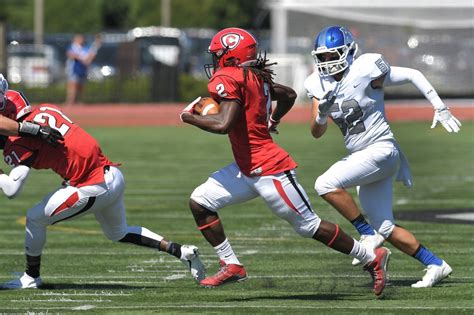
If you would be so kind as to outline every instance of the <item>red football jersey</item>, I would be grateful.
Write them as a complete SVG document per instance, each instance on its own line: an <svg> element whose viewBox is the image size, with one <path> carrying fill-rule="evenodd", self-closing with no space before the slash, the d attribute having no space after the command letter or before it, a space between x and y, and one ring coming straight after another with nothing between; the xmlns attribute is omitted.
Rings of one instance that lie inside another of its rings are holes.
<svg viewBox="0 0 474 315"><path fill-rule="evenodd" d="M49 104L41 104L32 111L25 119L25 121L33 121L41 125L47 125L58 130L64 136L64 143L55 147L44 142L39 139L27 137L9 137L5 145L4 152L4 159L6 163L12 166L16 166L30 159L32 162L31 167L37 169L51 169L65 179L69 181L70 185L79 187L96 184L104 182L104 166L111 165L117 165L110 161L102 152L98 144L94 138L64 115L57 106Z"/></svg>
<svg viewBox="0 0 474 315"><path fill-rule="evenodd" d="M235 160L241 171L247 176L258 175L269 175L278 173L295 168L297 165L287 152L277 145L273 140L270 134L267 126L271 107L271 98L268 84L259 79L249 70L245 80L243 68L238 67L225 67L220 69L213 75L208 84L208 90L213 99L219 102L223 100L232 100L238 102L244 109L235 126L230 132L229 136Z"/></svg>

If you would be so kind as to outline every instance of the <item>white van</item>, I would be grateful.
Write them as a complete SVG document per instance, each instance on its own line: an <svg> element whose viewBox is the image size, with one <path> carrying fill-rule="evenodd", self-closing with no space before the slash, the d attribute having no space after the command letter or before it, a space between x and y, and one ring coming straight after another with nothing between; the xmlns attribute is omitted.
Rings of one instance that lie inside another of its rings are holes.
<svg viewBox="0 0 474 315"><path fill-rule="evenodd" d="M10 44L7 48L7 74L9 82L15 84L23 84L28 87L46 87L52 83L60 79L63 71L57 52L53 46L49 45L19 44L14 45Z"/></svg>

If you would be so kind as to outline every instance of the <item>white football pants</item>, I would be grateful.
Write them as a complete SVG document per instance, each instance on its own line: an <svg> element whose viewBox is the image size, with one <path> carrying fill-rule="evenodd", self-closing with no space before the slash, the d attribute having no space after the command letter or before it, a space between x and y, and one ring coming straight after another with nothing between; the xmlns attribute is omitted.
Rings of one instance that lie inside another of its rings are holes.
<svg viewBox="0 0 474 315"><path fill-rule="evenodd" d="M396 145L389 141L383 141L371 145L364 149L353 153L332 165L327 171L317 178L315 185L315 189L320 196L340 188L346 189L357 186L357 190L362 208L368 218L371 225L382 235L386 238L392 233L394 226L394 220L392 208L393 197L392 196L393 182L394 178L398 171L400 163L400 158L399 151Z"/></svg>
<svg viewBox="0 0 474 315"><path fill-rule="evenodd" d="M125 185L124 179L120 170L114 166L110 166L109 170L105 170L104 174L105 182L101 184L81 187L80 188L69 186L63 187L48 195L44 198L42 202L36 205L27 212L26 226L25 249L27 255L34 256L40 256L46 240L46 227L65 220L75 219L89 213L94 213L96 219L100 224L103 231L107 238L113 241L117 241L121 239L129 232L139 234L148 234L151 232L144 228L138 227L128 227L126 221L125 207L123 197ZM161 241L162 237L153 233L147 236Z"/></svg>
<svg viewBox="0 0 474 315"><path fill-rule="evenodd" d="M248 177L243 174L234 162L216 172L209 177L206 182L197 187L191 195L191 199L210 211L216 212L224 206L240 203L253 199L259 196L263 198L268 207L272 210L274 214L290 223L296 232L302 236L310 238L315 234L320 224L321 220L312 210L309 199L301 185L297 182L294 170L273 175L263 176Z"/></svg>

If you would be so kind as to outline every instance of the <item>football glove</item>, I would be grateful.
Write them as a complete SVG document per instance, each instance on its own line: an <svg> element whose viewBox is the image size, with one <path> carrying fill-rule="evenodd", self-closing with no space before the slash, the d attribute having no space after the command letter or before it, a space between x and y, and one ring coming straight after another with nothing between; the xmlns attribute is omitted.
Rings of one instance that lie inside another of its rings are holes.
<svg viewBox="0 0 474 315"><path fill-rule="evenodd" d="M35 137L39 138L44 141L55 146L59 144L60 141L65 140L59 131L48 126L42 126L32 122L26 121L24 122L20 122L18 132L19 136L24 136Z"/></svg>
<svg viewBox="0 0 474 315"><path fill-rule="evenodd" d="M271 116L268 121L268 129L270 133L280 134L279 133L279 131L277 129L278 124L279 126L280 120L274 120Z"/></svg>
<svg viewBox="0 0 474 315"><path fill-rule="evenodd" d="M180 114L180 119L183 123L183 115L188 114L193 114L194 112L194 108L199 101L200 101L202 97L200 96L199 96L192 102L185 107Z"/></svg>
<svg viewBox="0 0 474 315"><path fill-rule="evenodd" d="M330 109L334 103L336 99L336 93L333 92L335 91L328 91L322 98L319 102L318 109L318 114L321 116L327 116L328 114Z"/></svg>
<svg viewBox="0 0 474 315"><path fill-rule="evenodd" d="M453 116L447 107L444 108L435 110L433 121L431 128L435 128L438 122L450 133L453 132L457 133L460 130L461 124L459 120Z"/></svg>

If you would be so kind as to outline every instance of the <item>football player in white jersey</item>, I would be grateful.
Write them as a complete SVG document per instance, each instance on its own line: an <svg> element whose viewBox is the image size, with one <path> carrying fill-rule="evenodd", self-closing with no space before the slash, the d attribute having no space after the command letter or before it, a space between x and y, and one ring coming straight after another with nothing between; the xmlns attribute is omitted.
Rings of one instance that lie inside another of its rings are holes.
<svg viewBox="0 0 474 315"><path fill-rule="evenodd" d="M307 78L304 83L312 102L311 134L316 138L320 138L326 131L328 116L332 119L342 132L349 155L334 164L323 174L316 179L315 188L318 194L335 208L356 227L361 236L361 242L373 247L378 247L386 240L403 252L417 259L427 267L427 272L421 280L411 285L415 288L431 287L452 273L452 268L420 243L411 232L395 224L392 208L392 191L393 179L403 181L406 186L412 186L412 180L408 163L396 141L385 117L383 87L411 83L430 101L435 110L432 128L439 122L449 132L459 132L461 124L450 112L423 74L415 69L399 67L391 67L380 54L368 53L355 58L357 47L352 35L345 27L331 26L325 28L316 36L314 49L312 55L316 64L316 71ZM351 187L356 187L362 208L369 219L370 224L365 220L351 195L345 190Z"/></svg>

